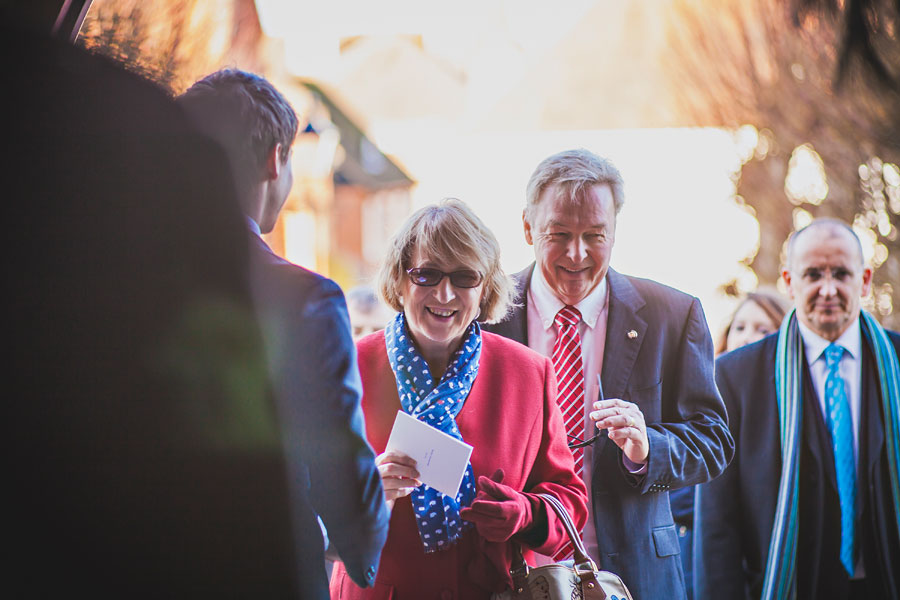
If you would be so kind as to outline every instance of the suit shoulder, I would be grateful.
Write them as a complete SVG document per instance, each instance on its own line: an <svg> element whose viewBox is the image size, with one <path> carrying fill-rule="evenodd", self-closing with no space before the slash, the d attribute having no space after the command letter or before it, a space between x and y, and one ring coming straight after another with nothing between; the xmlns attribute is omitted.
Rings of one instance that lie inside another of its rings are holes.
<svg viewBox="0 0 900 600"><path fill-rule="evenodd" d="M339 285L334 281L320 274L282 259L274 262L268 262L263 265L265 276L280 289L287 293L289 289L295 294L301 294L306 297L313 297L318 296L322 297L339 296L343 297L343 293Z"/></svg>
<svg viewBox="0 0 900 600"><path fill-rule="evenodd" d="M280 271L283 272L285 277L289 277L294 278L297 282L313 288L320 288L325 291L339 291L340 288L336 282L324 276L299 265L284 261L285 262L274 266Z"/></svg>
<svg viewBox="0 0 900 600"><path fill-rule="evenodd" d="M643 297L647 301L679 306L689 306L697 300L694 296L670 286L650 279L624 275L628 280Z"/></svg>
<svg viewBox="0 0 900 600"><path fill-rule="evenodd" d="M319 286L329 290L341 288L332 280L311 270L291 262L273 252L264 241L254 234L248 233L250 237L249 246L251 262L262 269L271 276L283 279L289 278L312 287Z"/></svg>
<svg viewBox="0 0 900 600"><path fill-rule="evenodd" d="M778 331L755 342L725 353L719 356L716 361L716 369L724 372L748 370L753 373L754 367L762 363L774 363L774 359L778 341Z"/></svg>
<svg viewBox="0 0 900 600"><path fill-rule="evenodd" d="M886 333L893 344L895 348L900 354L900 332L885 329Z"/></svg>

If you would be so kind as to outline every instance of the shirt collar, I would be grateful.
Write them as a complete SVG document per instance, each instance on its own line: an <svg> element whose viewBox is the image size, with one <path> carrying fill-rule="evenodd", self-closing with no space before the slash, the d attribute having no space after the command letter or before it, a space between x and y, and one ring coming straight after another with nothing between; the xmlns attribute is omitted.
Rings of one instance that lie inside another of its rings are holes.
<svg viewBox="0 0 900 600"><path fill-rule="evenodd" d="M803 340L808 362L811 364L823 356L824 351L832 342L823 338L809 328L798 319L798 324L801 336ZM859 319L858 317L834 343L844 348L854 359L858 360L861 355L861 331Z"/></svg>
<svg viewBox="0 0 900 600"><path fill-rule="evenodd" d="M247 222L249 229L258 236L261 236L261 231L259 226L251 217L244 215Z"/></svg>
<svg viewBox="0 0 900 600"><path fill-rule="evenodd" d="M532 274L529 289L542 324L545 330L549 330L553 326L556 315L565 305L553 292L544 278L538 266L536 266ZM587 326L593 329L606 306L608 295L608 289L607 276L601 281L588 295L575 305L581 314L583 320Z"/></svg>

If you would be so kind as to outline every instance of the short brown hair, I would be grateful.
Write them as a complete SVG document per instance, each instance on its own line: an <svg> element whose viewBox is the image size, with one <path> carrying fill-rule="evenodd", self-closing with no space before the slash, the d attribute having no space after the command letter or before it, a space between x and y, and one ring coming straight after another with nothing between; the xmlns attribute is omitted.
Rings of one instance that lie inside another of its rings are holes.
<svg viewBox="0 0 900 600"><path fill-rule="evenodd" d="M377 288L387 304L396 311L403 311L401 297L402 283L408 276L406 271L413 266L411 262L417 250L431 258L442 257L470 265L484 275L479 320L490 323L500 321L506 314L511 304L515 287L500 266L500 247L495 236L464 202L454 198L446 198L439 203L427 206L415 212L392 238L378 274Z"/></svg>
<svg viewBox="0 0 900 600"><path fill-rule="evenodd" d="M236 69L226 68L213 73L197 81L177 99L197 127L220 144L228 154L238 190L242 198L258 180L269 154L277 145L281 144L279 159L285 164L298 129L298 119L292 107L280 92L264 77Z"/></svg>

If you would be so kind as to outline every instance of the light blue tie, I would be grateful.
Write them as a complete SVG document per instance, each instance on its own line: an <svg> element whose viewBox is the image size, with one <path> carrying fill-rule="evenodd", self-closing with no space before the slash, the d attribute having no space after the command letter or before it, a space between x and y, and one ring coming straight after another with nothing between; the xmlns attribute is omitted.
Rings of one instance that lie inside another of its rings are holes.
<svg viewBox="0 0 900 600"><path fill-rule="evenodd" d="M826 422L831 435L841 513L841 531L840 560L850 576L855 572L854 550L855 528L856 479L853 444L852 420L845 382L839 372L840 361L844 352L844 348L832 343L824 351L827 373L825 384Z"/></svg>

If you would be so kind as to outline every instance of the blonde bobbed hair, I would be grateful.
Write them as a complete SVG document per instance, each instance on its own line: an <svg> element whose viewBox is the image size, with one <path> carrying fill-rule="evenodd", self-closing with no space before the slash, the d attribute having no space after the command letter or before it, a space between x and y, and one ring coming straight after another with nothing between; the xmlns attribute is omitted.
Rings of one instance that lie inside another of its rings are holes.
<svg viewBox="0 0 900 600"><path fill-rule="evenodd" d="M445 198L439 203L427 206L415 212L392 238L378 274L376 287L387 304L396 311L403 311L402 294L404 282L408 280L407 270L415 266L411 263L417 251L424 257L443 262L455 262L479 271L483 276L479 321L490 323L496 322L505 317L511 305L514 292L513 283L500 267L500 247L495 236L464 202L454 198Z"/></svg>

